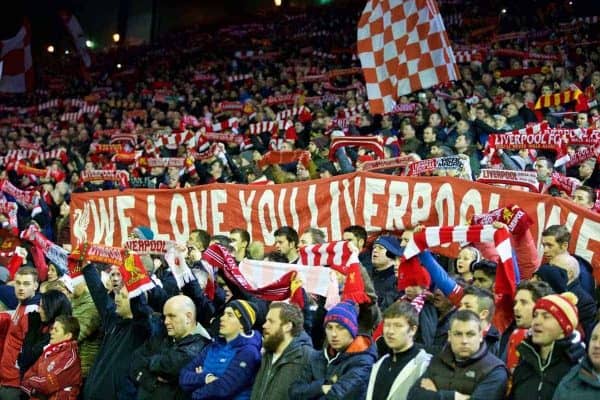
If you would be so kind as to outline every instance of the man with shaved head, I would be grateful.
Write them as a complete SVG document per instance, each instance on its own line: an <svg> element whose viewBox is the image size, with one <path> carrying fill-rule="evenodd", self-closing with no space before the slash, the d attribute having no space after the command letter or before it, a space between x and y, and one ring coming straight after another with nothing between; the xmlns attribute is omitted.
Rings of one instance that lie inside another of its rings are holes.
<svg viewBox="0 0 600 400"><path fill-rule="evenodd" d="M578 260L569 254L565 252L556 256L551 260L551 264L566 271L568 279L567 286L568 290L576 295L578 299L577 307L578 311L580 324L585 334L586 341L588 340L594 327L597 308L596 304L593 299L582 286L580 282L580 266Z"/></svg>
<svg viewBox="0 0 600 400"><path fill-rule="evenodd" d="M169 299L165 304L163 310L164 326L161 333L155 336L133 353L130 377L138 388L137 399L161 399L159 400L182 398L184 395L178 384L179 371L200 352L211 338L206 331L196 320L196 306L190 298L184 295L177 295Z"/></svg>

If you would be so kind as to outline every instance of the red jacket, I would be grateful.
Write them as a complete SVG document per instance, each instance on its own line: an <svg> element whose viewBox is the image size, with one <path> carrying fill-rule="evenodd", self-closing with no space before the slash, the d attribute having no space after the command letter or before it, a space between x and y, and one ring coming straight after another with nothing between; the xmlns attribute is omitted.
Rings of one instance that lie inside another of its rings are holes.
<svg viewBox="0 0 600 400"><path fill-rule="evenodd" d="M70 340L46 346L42 354L31 368L24 375L21 385L21 389L34 399L38 399L37 394L42 394L41 398L52 400L76 400L80 391L82 382L80 361L77 344L77 340Z"/></svg>
<svg viewBox="0 0 600 400"><path fill-rule="evenodd" d="M20 371L17 362L17 358L21 350L21 347L28 328L28 320L27 313L38 310L39 296L35 296L19 304L14 313L4 341L2 356L0 360L0 383L2 386L19 387L20 381Z"/></svg>

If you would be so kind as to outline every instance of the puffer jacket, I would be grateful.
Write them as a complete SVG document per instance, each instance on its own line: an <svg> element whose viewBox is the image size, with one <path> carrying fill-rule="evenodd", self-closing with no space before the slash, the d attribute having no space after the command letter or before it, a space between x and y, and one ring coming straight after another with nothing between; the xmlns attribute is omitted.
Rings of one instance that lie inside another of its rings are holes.
<svg viewBox="0 0 600 400"><path fill-rule="evenodd" d="M548 359L544 363L539 355L537 347L531 342L531 337L527 337L517 348L520 355L519 363L515 369L512 378L512 386L509 400L546 400L551 399L560 381L585 355L585 349L573 333L570 337L558 340L554 343L554 347Z"/></svg>
<svg viewBox="0 0 600 400"><path fill-rule="evenodd" d="M309 362L305 367L300 378L290 387L289 398L293 400L318 399L363 399L365 396L372 367L377 358L376 348L371 338L366 336L357 336L344 352L336 352L328 346L321 351L314 351ZM326 396L322 390L322 385L332 385Z"/></svg>
<svg viewBox="0 0 600 400"><path fill-rule="evenodd" d="M262 343L262 337L256 330L249 334L241 334L229 342L222 338L217 339L204 348L202 352L182 369L179 378L180 387L195 400L222 398L238 400L249 399L254 379L260 365L261 356L260 351ZM208 374L215 375L218 379L208 384L204 383ZM203 368L201 373L196 372L197 367Z"/></svg>

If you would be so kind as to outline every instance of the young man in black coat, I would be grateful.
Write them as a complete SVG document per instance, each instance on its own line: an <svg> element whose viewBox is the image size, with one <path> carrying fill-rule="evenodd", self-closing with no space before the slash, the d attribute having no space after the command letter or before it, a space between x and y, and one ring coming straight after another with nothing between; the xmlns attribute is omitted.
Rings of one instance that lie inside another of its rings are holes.
<svg viewBox="0 0 600 400"><path fill-rule="evenodd" d="M577 300L575 295L569 292L561 294L552 294L539 299L534 306L533 317L530 334L517 348L520 358L513 374L511 392L509 398L514 400L551 399L560 381L581 358L585 356L585 350L574 331L578 324L577 309L575 305Z"/></svg>
<svg viewBox="0 0 600 400"><path fill-rule="evenodd" d="M472 399L503 400L508 379L508 372L503 362L489 352L483 337L479 316L471 310L458 310L450 321L449 344L442 351L433 358L423 377L414 384L409 393L407 399L414 400L452 399L461 400Z"/></svg>

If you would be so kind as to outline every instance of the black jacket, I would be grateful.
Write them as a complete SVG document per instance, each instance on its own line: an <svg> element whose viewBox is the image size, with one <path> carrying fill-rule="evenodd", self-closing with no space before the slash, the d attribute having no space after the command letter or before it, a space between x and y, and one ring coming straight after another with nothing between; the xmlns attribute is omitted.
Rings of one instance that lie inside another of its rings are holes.
<svg viewBox="0 0 600 400"><path fill-rule="evenodd" d="M135 389L128 378L132 352L142 345L149 338L151 330L150 323L150 315L152 311L146 304L145 296L138 296L130 300L133 319L124 319L117 314L115 304L107 292L94 265L90 264L82 270L91 295L102 320L102 328L104 335L99 351L84 386L83 393L83 399L87 400L122 399L130 399Z"/></svg>
<svg viewBox="0 0 600 400"><path fill-rule="evenodd" d="M179 371L205 347L209 340L197 331L179 340L175 340L165 335L153 338L135 351L132 357L131 366L131 379L138 388L137 399L141 400L152 399L160 400L185 398L184 392L179 387Z"/></svg>
<svg viewBox="0 0 600 400"><path fill-rule="evenodd" d="M514 371L511 391L509 399L514 400L542 400L551 399L560 381L585 355L585 350L580 341L574 341L574 334L569 337L556 341L548 360L544 363L540 358L537 347L531 342L531 337L527 337L517 348L520 355L520 360Z"/></svg>
<svg viewBox="0 0 600 400"><path fill-rule="evenodd" d="M503 362L488 351L487 346L484 342L478 351L467 360L459 361L454 357L449 345L433 358L423 377L413 385L408 395L408 400L454 399L456 392L468 395L474 400L503 400L508 379L508 372ZM426 390L420 386L421 380L426 378L430 379L436 384L437 392Z"/></svg>
<svg viewBox="0 0 600 400"><path fill-rule="evenodd" d="M588 342L596 322L597 305L592 297L587 292L580 283L579 279L575 279L572 283L568 285L568 290L576 295L578 299L577 305L579 321L585 333L585 341Z"/></svg>

